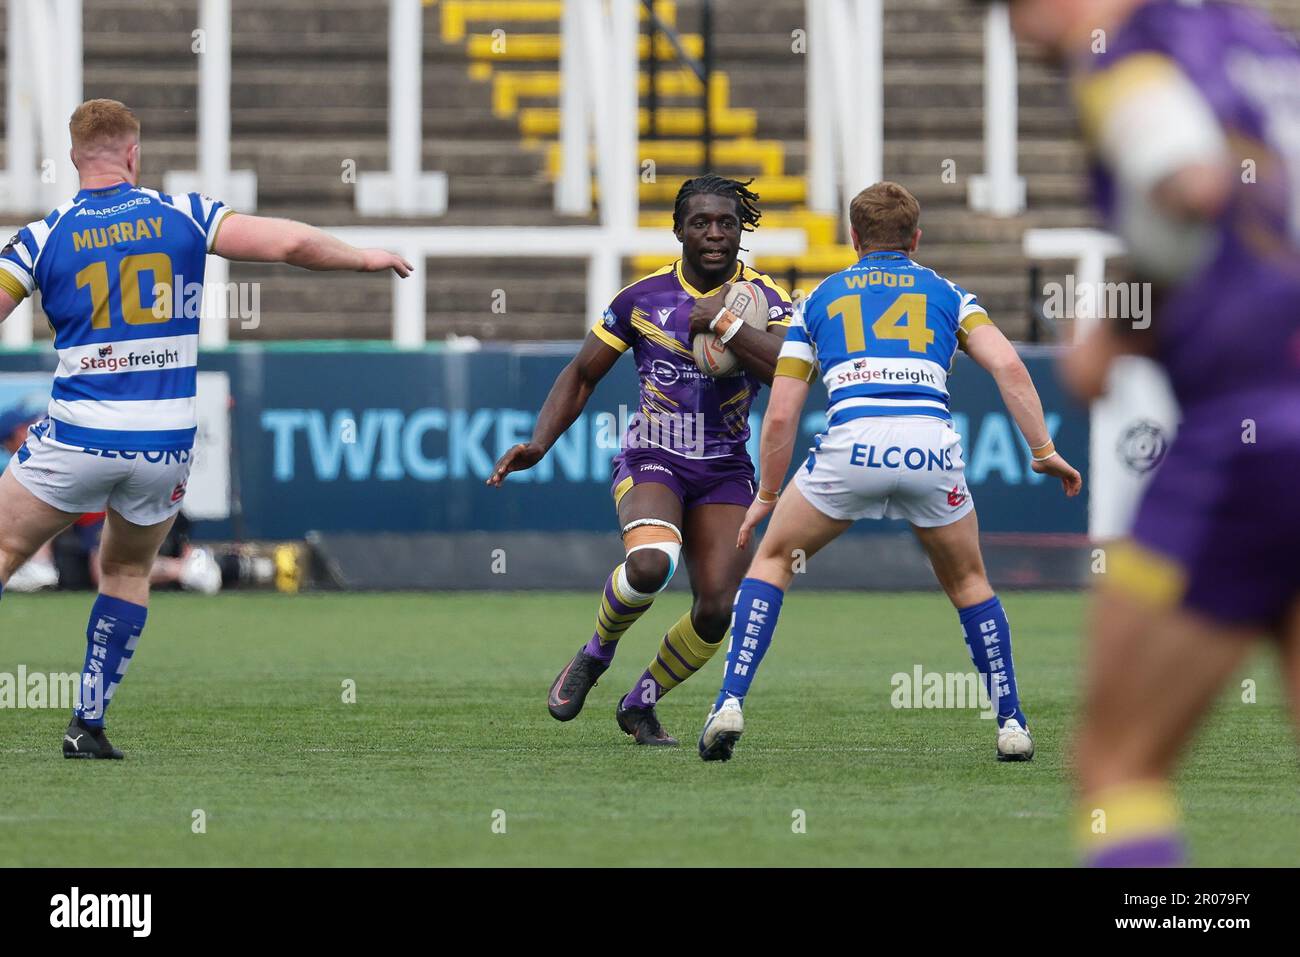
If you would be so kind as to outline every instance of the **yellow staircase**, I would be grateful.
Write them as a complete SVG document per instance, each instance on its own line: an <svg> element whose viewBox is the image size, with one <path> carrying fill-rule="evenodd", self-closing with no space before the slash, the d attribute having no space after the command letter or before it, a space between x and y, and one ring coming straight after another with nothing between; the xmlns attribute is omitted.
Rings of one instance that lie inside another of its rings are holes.
<svg viewBox="0 0 1300 957"><path fill-rule="evenodd" d="M439 13L442 42L465 47L470 79L491 85L491 103L495 117L516 121L524 147L544 152L548 174L557 178L560 169L559 114L562 0L424 0ZM752 188L761 195L764 227L804 229L808 239L808 253L798 257L764 257L759 265L774 277L806 290L826 275L854 262L853 250L840 240L837 217L807 210L805 178L786 174L786 151L782 141L757 138L758 110L732 104L729 76L717 70L710 79L709 105L713 126L712 164L716 172L741 179L756 178ZM701 170L705 150L697 137L703 132L704 111L697 106L661 105L657 117L658 138L641 140L640 157L655 161L656 170L681 169L689 172L659 174L640 185L641 225L656 228L670 225L672 205L681 180ZM702 83L689 68L674 64L676 54L668 40L660 34L655 51L660 63L655 80L657 96L667 100L701 96ZM678 18L677 0L655 0L656 15L674 29ZM645 273L662 266L662 255L633 256L632 269ZM687 33L680 36L683 48L694 58L702 55L702 36ZM642 136L649 131L650 113L642 108L639 119ZM640 95L648 95L650 80L644 69L639 78ZM639 56L644 61L649 53L649 36L640 37Z"/></svg>

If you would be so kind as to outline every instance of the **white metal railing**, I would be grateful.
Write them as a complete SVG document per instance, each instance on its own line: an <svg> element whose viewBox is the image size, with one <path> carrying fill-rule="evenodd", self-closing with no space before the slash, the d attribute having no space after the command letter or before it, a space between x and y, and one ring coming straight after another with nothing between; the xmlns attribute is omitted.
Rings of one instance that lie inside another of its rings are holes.
<svg viewBox="0 0 1300 957"><path fill-rule="evenodd" d="M575 333L601 313L620 289L622 257L638 254L680 255L680 244L669 229L638 229L617 233L603 227L468 227L356 226L330 229L329 233L357 246L387 248L399 253L415 266L408 279L393 278L392 341L400 348L419 348L426 342L426 260L445 258L582 258L588 262L585 315L575 317ZM806 251L806 233L797 229L765 229L746 238L747 262L756 263L764 256L798 256ZM29 297L0 326L0 344L10 349L32 344L33 308ZM200 342L206 349L224 344L204 339L201 325ZM203 325L226 325L205 315ZM9 236L19 227L0 227L1 234ZM214 260L226 266L225 260L209 256L209 271ZM205 277L205 286L213 282L210 274Z"/></svg>
<svg viewBox="0 0 1300 957"><path fill-rule="evenodd" d="M638 5L632 1L565 3L563 110L564 167L556 189L557 208L580 213L591 211L593 146L600 200L600 226L539 228L347 227L330 231L353 244L395 249L416 265L412 277L394 281L393 342L406 349L425 343L425 259L453 257L567 257L587 260L586 321L603 309L622 285L622 259L638 253L676 255L681 247L670 231L637 229ZM420 171L421 12L419 0L391 0L389 79L389 171L358 176L357 209L364 214L432 214L445 210L446 176ZM230 0L202 0L198 171L169 173L164 181L167 192L204 191L243 211L255 210L256 180L251 171L230 170ZM22 83L35 74L77 78L42 123L42 131L55 128L66 131L66 118L80 99L80 0L55 0L61 11L76 13L76 68L32 72L29 46L17 41L28 25L22 12L43 4L10 2L10 157L13 170L33 172L14 158L36 153L31 129L14 125L13 99L24 86L13 83L17 66ZM746 241L756 255L798 256L807 250L804 231L768 229ZM227 343L226 296L205 295L200 341L205 348ZM0 341L9 348L32 343L33 306L27 299L0 328ZM209 286L227 281L227 261L209 256L206 279ZM59 34L63 55L47 60L68 65L66 29L42 32L38 21L33 29L49 39ZM65 180L50 204L66 198L69 190Z"/></svg>
<svg viewBox="0 0 1300 957"><path fill-rule="evenodd" d="M837 214L845 211L854 194L883 177L883 0L807 0L808 45L806 94L809 149L808 174L809 207L819 212Z"/></svg>
<svg viewBox="0 0 1300 957"><path fill-rule="evenodd" d="M174 194L198 191L220 199L235 209L245 212L256 211L257 176L253 170L232 170L230 152L231 128L230 90L231 82L231 17L230 0L201 0L198 27L193 48L199 57L198 114L198 170L170 171L164 174L164 191ZM201 323L200 342L204 347L220 347L228 342L227 301L224 296L204 296ZM215 287L224 286L228 279L228 264L217 256L207 256L205 282Z"/></svg>
<svg viewBox="0 0 1300 957"><path fill-rule="evenodd" d="M990 5L986 14L984 29L984 175L970 177L968 200L972 209L1002 217L1013 216L1024 210L1026 203L1026 184L1017 172L1018 122L1017 56L1008 5L1002 2Z"/></svg>
<svg viewBox="0 0 1300 957"><path fill-rule="evenodd" d="M825 213L841 213L856 192L883 177L883 13L881 0L806 0L809 51L806 59L807 199L811 209ZM999 216L1014 216L1026 207L1026 188L1017 166L1017 56L1006 2L990 5L984 24L984 174L969 177L968 202L973 209Z"/></svg>
<svg viewBox="0 0 1300 957"><path fill-rule="evenodd" d="M6 112L7 168L0 177L0 211L29 213L48 210L75 192L77 177L69 155L68 117L82 98L82 51L81 0L54 0L48 3L31 0L9 0L7 14L7 89Z"/></svg>
<svg viewBox="0 0 1300 957"><path fill-rule="evenodd" d="M421 0L390 0L388 42L388 134L389 168L385 171L359 173L356 186L356 209L364 215L402 216L439 216L446 212L448 196L447 176L440 172L423 172L422 167L422 117L423 36Z"/></svg>
<svg viewBox="0 0 1300 957"><path fill-rule="evenodd" d="M634 0L615 0L608 4L587 1L564 3L562 25L561 86L561 170L555 186L555 210L570 215L586 215L592 211L591 157L594 149L602 226L621 234L635 228L638 205L637 150L639 135L638 58L638 3Z"/></svg>
<svg viewBox="0 0 1300 957"><path fill-rule="evenodd" d="M1089 416L1088 528L1093 541L1109 541L1127 535L1138 502L1149 481L1151 472L1135 468L1126 458L1149 452L1156 435L1169 442L1178 428L1179 410L1163 369L1151 359L1133 354L1119 357L1112 366L1105 395L1091 404ZM1064 303L1074 314L1074 337L1077 341L1100 323L1107 260L1124 255L1125 246L1121 239L1099 230L1079 228L1025 230L1022 248L1027 259L1072 260L1076 301Z"/></svg>
<svg viewBox="0 0 1300 957"><path fill-rule="evenodd" d="M330 233L345 241L362 247L377 246L392 249L414 264L414 272L406 279L393 278L393 343L400 348L420 348L426 341L425 260L444 258L582 258L588 260L585 315L574 318L588 324L607 306L621 287L621 259L634 254L680 255L681 245L669 229L616 230L605 227L354 227L330 228ZM806 251L806 233L798 229L765 229L746 237L746 244L756 262L764 256L798 256Z"/></svg>

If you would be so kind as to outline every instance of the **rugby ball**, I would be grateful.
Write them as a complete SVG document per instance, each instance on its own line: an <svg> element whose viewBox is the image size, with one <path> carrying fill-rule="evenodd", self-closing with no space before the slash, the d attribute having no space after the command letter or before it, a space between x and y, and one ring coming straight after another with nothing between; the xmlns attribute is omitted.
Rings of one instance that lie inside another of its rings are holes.
<svg viewBox="0 0 1300 957"><path fill-rule="evenodd" d="M712 331L695 335L692 344L696 365L703 372L712 377L723 377L735 374L740 368L740 362ZM767 321L767 300L759 287L749 281L740 281L732 284L725 300L726 307L743 322L758 329L765 329Z"/></svg>

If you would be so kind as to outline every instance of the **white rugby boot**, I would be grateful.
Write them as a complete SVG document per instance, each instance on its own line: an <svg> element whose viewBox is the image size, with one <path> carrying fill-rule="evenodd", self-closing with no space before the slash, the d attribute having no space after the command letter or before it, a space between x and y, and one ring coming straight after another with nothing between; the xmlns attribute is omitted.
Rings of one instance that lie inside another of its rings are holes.
<svg viewBox="0 0 1300 957"><path fill-rule="evenodd" d="M1027 727L1023 727L1015 718L1009 718L997 733L997 761L1031 761L1034 754L1034 744L1032 736Z"/></svg>
<svg viewBox="0 0 1300 957"><path fill-rule="evenodd" d="M706 761L728 761L731 757L735 746L743 732L744 722L740 701L734 697L727 697L720 708L711 707L701 734L698 747L701 758Z"/></svg>
<svg viewBox="0 0 1300 957"><path fill-rule="evenodd" d="M30 593L57 586L59 579L57 570L53 564L45 561L29 560L12 574L5 590L17 593L23 592Z"/></svg>

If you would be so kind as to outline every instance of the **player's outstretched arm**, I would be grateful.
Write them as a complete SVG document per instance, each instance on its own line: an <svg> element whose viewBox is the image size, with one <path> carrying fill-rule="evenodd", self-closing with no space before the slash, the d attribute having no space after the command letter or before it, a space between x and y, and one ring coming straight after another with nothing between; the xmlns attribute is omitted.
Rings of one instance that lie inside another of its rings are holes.
<svg viewBox="0 0 1300 957"><path fill-rule="evenodd" d="M1060 479L1067 497L1077 495L1083 485L1081 476L1054 447L1044 417L1040 398L1026 367L1014 347L1000 330L991 323L974 328L967 337L966 350L973 360L993 376L1004 402L1033 453L1032 469L1038 473L1051 475Z"/></svg>
<svg viewBox="0 0 1300 957"><path fill-rule="evenodd" d="M220 222L212 251L223 258L240 261L284 263L312 270L375 272L392 270L400 277L407 278L413 266L395 253L380 249L354 247L313 226L291 220L230 213Z"/></svg>
<svg viewBox="0 0 1300 957"><path fill-rule="evenodd" d="M774 378L768 405L763 418L760 442L759 488L754 501L749 507L738 536L737 547L743 549L747 547L755 529L773 509L778 499L781 486L789 469L802 411L809 391L809 381L783 374Z"/></svg>
<svg viewBox="0 0 1300 957"><path fill-rule="evenodd" d="M592 333L588 333L581 349L556 379L539 413L531 441L513 446L499 460L485 484L500 488L509 473L529 469L542 459L556 441L580 415L596 386L622 354Z"/></svg>

